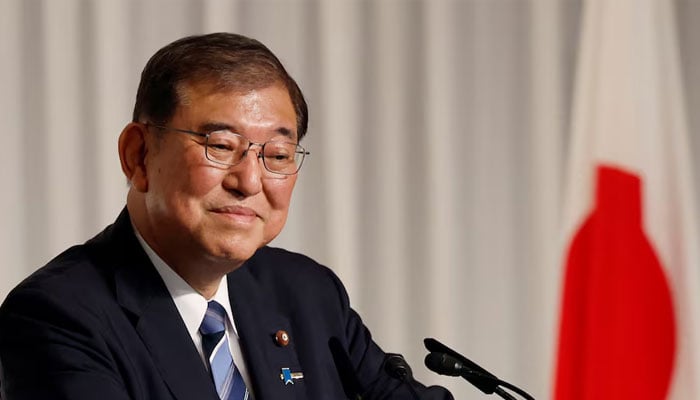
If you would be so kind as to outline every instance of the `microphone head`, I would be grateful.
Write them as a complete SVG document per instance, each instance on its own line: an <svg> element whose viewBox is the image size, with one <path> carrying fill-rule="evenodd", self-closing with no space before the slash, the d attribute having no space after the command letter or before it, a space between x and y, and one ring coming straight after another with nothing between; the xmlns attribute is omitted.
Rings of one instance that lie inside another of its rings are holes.
<svg viewBox="0 0 700 400"><path fill-rule="evenodd" d="M453 356L443 353L432 352L428 354L425 359L425 365L432 371L442 375L453 376L461 376L475 386L485 394L492 394L498 387L499 383L498 379L492 376L484 374L479 371L475 371L465 365Z"/></svg>
<svg viewBox="0 0 700 400"><path fill-rule="evenodd" d="M475 371L497 380L497 377L487 371L479 365L433 338L424 338L424 344L427 350L432 353L443 353L453 358L462 364L462 366L469 370Z"/></svg>
<svg viewBox="0 0 700 400"><path fill-rule="evenodd" d="M412 372L410 367L403 357L399 354L391 353L387 353L384 363L384 369L387 374L394 378L402 381L406 381L412 379Z"/></svg>
<svg viewBox="0 0 700 400"><path fill-rule="evenodd" d="M425 358L425 366L432 371L442 375L455 376L461 376L462 370L464 367L458 360L444 353L429 353Z"/></svg>

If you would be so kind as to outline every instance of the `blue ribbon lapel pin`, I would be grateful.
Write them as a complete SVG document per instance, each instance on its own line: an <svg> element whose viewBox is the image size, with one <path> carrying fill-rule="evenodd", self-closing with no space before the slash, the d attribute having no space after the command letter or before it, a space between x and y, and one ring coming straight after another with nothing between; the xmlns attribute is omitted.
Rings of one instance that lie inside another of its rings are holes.
<svg viewBox="0 0 700 400"><path fill-rule="evenodd" d="M292 372L289 367L288 369L287 367L281 369L280 379L284 382L285 385L292 384L294 384L294 380L303 379L304 375L303 376L303 372Z"/></svg>

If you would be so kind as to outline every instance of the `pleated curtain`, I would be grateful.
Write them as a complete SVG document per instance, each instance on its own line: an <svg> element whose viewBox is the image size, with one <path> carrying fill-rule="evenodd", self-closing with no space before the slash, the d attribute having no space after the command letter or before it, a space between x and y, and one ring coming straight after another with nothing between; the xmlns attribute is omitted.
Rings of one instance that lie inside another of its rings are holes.
<svg viewBox="0 0 700 400"><path fill-rule="evenodd" d="M304 91L310 107L310 129L302 144L311 152L298 181L287 226L273 244L306 254L333 269L345 283L352 301L383 350L404 354L421 381L448 386L457 399L479 399L484 395L459 379L437 376L423 367L423 337L436 337L501 377L522 387L538 398L551 398L560 306L562 271L562 207L583 0L123 0L0 0L0 121L2 125L0 219L0 300L23 278L71 244L83 242L113 221L124 204L127 187L119 167L116 139L131 115L140 72L150 55L164 45L185 35L228 30L260 39L278 55ZM700 188L700 74L700 2L676 0L674 4L688 114L694 187Z"/></svg>

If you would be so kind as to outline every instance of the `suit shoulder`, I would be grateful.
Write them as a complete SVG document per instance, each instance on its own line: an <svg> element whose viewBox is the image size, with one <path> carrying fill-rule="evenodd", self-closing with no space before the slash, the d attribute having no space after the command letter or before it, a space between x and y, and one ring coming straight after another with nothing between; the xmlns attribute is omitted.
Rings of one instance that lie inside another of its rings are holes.
<svg viewBox="0 0 700 400"><path fill-rule="evenodd" d="M84 245L76 245L64 251L51 260L46 264L35 271L22 281L14 290L20 290L48 286L50 287L55 285L62 286L61 283L69 284L73 282L76 274L84 273L85 266L90 264L89 257Z"/></svg>
<svg viewBox="0 0 700 400"><path fill-rule="evenodd" d="M331 269L319 263L313 259L305 255L280 248L266 246L258 250L254 256L248 261L246 266L254 276L263 281L275 282L281 285L288 286L326 288L342 292L345 296L345 289L341 281Z"/></svg>
<svg viewBox="0 0 700 400"><path fill-rule="evenodd" d="M57 307L71 308L81 304L87 305L96 300L95 293L104 293L104 276L94 264L85 245L76 245L66 250L27 277L10 292L2 304L2 309L22 309L26 311L34 307L44 307L48 304L52 304Z"/></svg>
<svg viewBox="0 0 700 400"><path fill-rule="evenodd" d="M290 274L297 274L301 273L310 274L324 274L333 273L329 268L319 263L313 259L303 254L294 252L280 248L265 246L257 251L250 261L258 268L267 269L274 269L277 273Z"/></svg>

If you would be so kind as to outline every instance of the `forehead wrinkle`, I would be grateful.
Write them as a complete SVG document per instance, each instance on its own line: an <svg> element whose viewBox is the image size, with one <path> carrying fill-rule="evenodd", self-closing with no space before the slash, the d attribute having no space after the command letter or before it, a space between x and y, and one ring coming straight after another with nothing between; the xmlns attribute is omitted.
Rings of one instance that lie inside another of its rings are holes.
<svg viewBox="0 0 700 400"><path fill-rule="evenodd" d="M177 87L179 102L178 107L187 107L193 104L193 95L204 97L219 94L237 96L244 96L257 90L277 87L289 95L287 88L279 81L275 84L266 85L260 88L256 87L247 88L243 85L228 87L223 87L215 81L205 79L180 82ZM200 123L195 129L199 132L207 133L219 130L228 130L234 133L243 135L243 130L232 124L224 121L211 120ZM296 125L298 117L295 110L293 110L295 115L293 128L282 125L268 131L294 141L298 141ZM196 91L201 93L194 93Z"/></svg>

